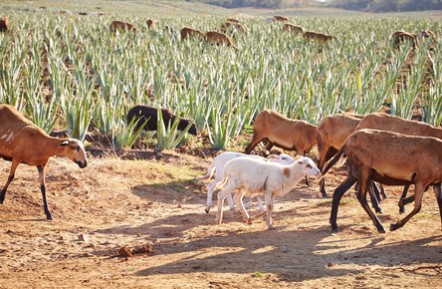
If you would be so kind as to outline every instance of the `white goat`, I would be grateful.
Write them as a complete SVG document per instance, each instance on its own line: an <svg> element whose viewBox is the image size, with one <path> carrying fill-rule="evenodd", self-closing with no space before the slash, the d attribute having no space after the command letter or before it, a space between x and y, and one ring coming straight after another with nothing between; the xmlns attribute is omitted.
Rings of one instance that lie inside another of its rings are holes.
<svg viewBox="0 0 442 289"><path fill-rule="evenodd" d="M206 212L209 213L212 202L213 191L217 183L222 180L224 169L225 164L229 161L235 158L242 157L258 158L259 159L265 160L269 159L270 160L278 163L287 165L293 163L294 159L287 154L283 154L277 155L273 154L269 155L266 159L262 157L254 155L248 155L243 153L237 152L224 152L215 157L208 169L207 173L203 176L198 177L195 179L200 180L209 179L215 174L214 180L208 185ZM235 206L231 195L227 195L227 199L231 210L234 210ZM258 196L258 203L260 211L263 211L262 202Z"/></svg>
<svg viewBox="0 0 442 289"><path fill-rule="evenodd" d="M246 158L234 158L226 164L224 170L223 180L216 185L216 189L223 187L218 193L218 208L216 220L217 224L221 224L223 212L223 205L225 197L236 191L234 200L240 211L244 220L249 224L255 219L266 213L266 222L269 229L274 229L272 222L271 215L275 196L282 196L291 191L298 182L306 176L318 177L321 173L312 160L307 157L299 157L295 162L290 165L283 165L258 159ZM267 210L251 217L249 215L245 209L241 198L246 194L255 194L257 193L264 194L266 206Z"/></svg>

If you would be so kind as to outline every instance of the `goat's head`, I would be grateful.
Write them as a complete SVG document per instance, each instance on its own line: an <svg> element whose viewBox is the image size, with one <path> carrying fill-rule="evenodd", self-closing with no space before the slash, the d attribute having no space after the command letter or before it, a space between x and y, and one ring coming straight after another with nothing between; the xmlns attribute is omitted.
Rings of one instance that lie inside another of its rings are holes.
<svg viewBox="0 0 442 289"><path fill-rule="evenodd" d="M63 153L64 151L63 155L73 161L81 168L85 168L87 165L87 159L84 147L82 143L78 140L74 139L69 139L62 141L60 145L64 148Z"/></svg>
<svg viewBox="0 0 442 289"><path fill-rule="evenodd" d="M276 154L271 154L266 158L268 159L281 164L285 165L289 165L293 163L294 161L294 159L290 156L286 154L283 153L278 155Z"/></svg>
<svg viewBox="0 0 442 289"><path fill-rule="evenodd" d="M310 176L317 177L321 175L321 173L320 171L315 164L313 160L307 157L300 157L295 161L300 168L300 169L306 176Z"/></svg>

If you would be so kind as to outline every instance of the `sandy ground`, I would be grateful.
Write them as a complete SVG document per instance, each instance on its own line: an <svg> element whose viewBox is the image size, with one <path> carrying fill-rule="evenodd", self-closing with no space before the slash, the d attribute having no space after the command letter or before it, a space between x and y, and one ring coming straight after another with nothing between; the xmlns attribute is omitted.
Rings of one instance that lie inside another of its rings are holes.
<svg viewBox="0 0 442 289"><path fill-rule="evenodd" d="M19 167L14 181L8 190L4 204L0 206L0 288L243 288L437 288L442 286L442 237L441 224L433 191L425 193L422 211L402 228L394 232L378 233L356 199L353 192L346 193L342 201L338 218L341 231L331 235L328 222L331 198L321 199L316 181L311 188L302 183L285 197L277 198L273 216L276 230L268 232L264 219L258 220L251 225L245 224L238 213L229 211L225 206L224 224L215 226L215 208L208 215L204 212L206 183L194 182L194 177L202 175L211 160L170 152L159 159L137 160L123 160L115 158L91 159L87 168L82 170L68 160L56 158L51 160L47 172L48 198L54 221L45 221L36 169L25 165ZM380 204L384 213L379 215L385 227L401 218L396 205L401 188L387 188L389 197ZM128 249L144 245L151 245L151 251L128 257L119 257L122 246ZM337 172L327 178L329 193L343 179L343 173ZM5 184L10 163L0 160L0 185ZM252 204L250 211L257 211L257 204ZM411 209L411 204L406 209L407 214Z"/></svg>

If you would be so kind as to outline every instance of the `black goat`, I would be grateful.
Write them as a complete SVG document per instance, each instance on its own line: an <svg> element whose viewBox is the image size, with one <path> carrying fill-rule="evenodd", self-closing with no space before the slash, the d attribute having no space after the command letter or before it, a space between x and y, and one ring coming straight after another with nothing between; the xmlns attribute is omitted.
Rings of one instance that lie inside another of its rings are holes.
<svg viewBox="0 0 442 289"><path fill-rule="evenodd" d="M129 110L127 117L128 124L130 123L134 117L137 121L136 128L137 129L148 119L147 123L144 128L146 130L157 130L158 112L157 108L155 107L143 105L137 105ZM175 120L175 114L170 110L165 108L161 108L162 115L163 121L166 127L168 126L170 121L172 122L171 125ZM179 118L178 129L184 131L191 121L183 118ZM193 123L190 127L188 131L190 134L195 135L197 134L196 125Z"/></svg>

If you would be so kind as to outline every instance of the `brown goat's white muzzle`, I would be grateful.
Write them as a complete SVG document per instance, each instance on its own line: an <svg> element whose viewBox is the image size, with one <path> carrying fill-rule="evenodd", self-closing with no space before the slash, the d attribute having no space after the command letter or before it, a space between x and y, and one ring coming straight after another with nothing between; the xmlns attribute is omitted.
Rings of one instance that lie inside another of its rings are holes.
<svg viewBox="0 0 442 289"><path fill-rule="evenodd" d="M74 161L80 168L84 168L87 167L87 162L86 160L82 161L80 161L74 160Z"/></svg>

